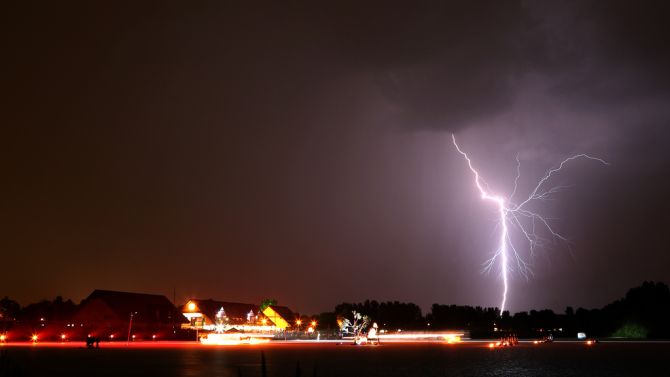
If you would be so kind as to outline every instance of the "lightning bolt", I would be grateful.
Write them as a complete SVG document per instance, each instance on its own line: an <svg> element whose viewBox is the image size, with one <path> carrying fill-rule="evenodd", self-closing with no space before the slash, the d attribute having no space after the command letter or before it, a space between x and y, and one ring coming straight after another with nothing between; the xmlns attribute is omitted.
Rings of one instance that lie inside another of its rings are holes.
<svg viewBox="0 0 670 377"><path fill-rule="evenodd" d="M498 248L490 259L485 262L485 270L490 271L496 262L500 261L501 276L503 284L502 300L500 310L501 317L506 306L509 284L509 273L516 264L516 269L526 278L531 271L528 264L520 254L514 244L509 234L510 227L518 230L527 242L531 257L536 248L545 245L546 239L538 234L538 227L545 229L554 240L558 239L567 243L568 240L553 229L548 219L528 209L528 205L532 202L551 199L553 195L567 187L565 186L557 186L544 189L548 180L563 169L566 164L577 159L584 159L596 161L604 165L610 165L602 159L585 154L574 155L563 160L558 166L547 171L527 197L517 204L513 202L518 186L518 181L520 177L520 159L516 155L517 171L512 192L507 198L491 193L486 183L475 168L467 154L461 150L452 133L452 140L456 149L464 158L475 179L475 185L481 195L481 199L493 202L496 206L498 213L501 230Z"/></svg>

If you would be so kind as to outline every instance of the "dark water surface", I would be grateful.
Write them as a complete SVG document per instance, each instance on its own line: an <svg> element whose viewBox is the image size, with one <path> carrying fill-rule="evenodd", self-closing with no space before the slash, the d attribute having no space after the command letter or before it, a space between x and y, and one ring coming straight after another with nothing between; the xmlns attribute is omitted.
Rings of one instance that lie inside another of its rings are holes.
<svg viewBox="0 0 670 377"><path fill-rule="evenodd" d="M73 377L96 376L215 376L248 377L263 376L261 358L265 357L266 377L319 376L577 376L670 376L670 343L601 343L591 346L580 343L558 343L535 345L528 343L506 349L489 349L485 343L467 343L452 345L436 343L404 344L383 344L379 346L360 347L330 343L312 344L274 344L227 346L205 346L193 344L144 346L101 345L101 349L86 349L77 347L41 346L0 346L0 376L69 376Z"/></svg>

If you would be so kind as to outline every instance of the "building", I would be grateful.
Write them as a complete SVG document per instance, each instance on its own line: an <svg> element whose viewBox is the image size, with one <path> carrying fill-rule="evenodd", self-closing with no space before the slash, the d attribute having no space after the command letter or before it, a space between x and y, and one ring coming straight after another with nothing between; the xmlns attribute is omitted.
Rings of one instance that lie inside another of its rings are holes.
<svg viewBox="0 0 670 377"><path fill-rule="evenodd" d="M285 330L290 327L293 320L296 316L288 307L282 306L268 306L263 310L263 314L280 330Z"/></svg>
<svg viewBox="0 0 670 377"><path fill-rule="evenodd" d="M284 330L289 326L289 319L294 314L286 307L268 307L261 313L258 305L242 303L220 301L209 299L191 299L179 309L189 322L181 326L185 329L224 332L234 330L238 331L273 332Z"/></svg>
<svg viewBox="0 0 670 377"><path fill-rule="evenodd" d="M241 303L218 301L210 299L192 299L180 308L183 315L189 322L186 326L193 329L213 329L217 323L229 325L240 325L255 324L257 320L258 309L257 305Z"/></svg>
<svg viewBox="0 0 670 377"><path fill-rule="evenodd" d="M176 330L184 321L183 317L179 315L176 307L163 295L123 292L103 290L95 290L82 302L78 310L72 318L70 325L72 329L92 336L109 340L121 339L126 340L144 340L172 338Z"/></svg>

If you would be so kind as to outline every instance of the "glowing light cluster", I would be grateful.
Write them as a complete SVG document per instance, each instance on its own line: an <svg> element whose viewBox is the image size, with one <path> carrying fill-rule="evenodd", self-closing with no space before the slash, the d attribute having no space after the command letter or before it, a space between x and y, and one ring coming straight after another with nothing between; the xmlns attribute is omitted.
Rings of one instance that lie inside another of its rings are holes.
<svg viewBox="0 0 670 377"><path fill-rule="evenodd" d="M392 332L390 333L381 333L377 338L387 341L414 341L435 340L439 341L443 340L449 343L457 343L461 342L465 334L461 332Z"/></svg>
<svg viewBox="0 0 670 377"><path fill-rule="evenodd" d="M538 227L544 228L552 238L567 242L567 239L554 230L546 218L528 208L529 204L536 201L547 200L565 187L558 186L545 189L547 181L568 163L577 159L589 159L608 166L608 163L602 159L585 154L578 154L564 159L558 166L547 171L532 190L529 195L517 204L514 201L514 197L517 192L518 183L520 176L520 161L517 155L517 174L515 178L512 193L507 197L491 193L487 185L473 165L467 154L460 149L452 133L452 141L457 151L463 156L475 178L475 185L481 195L482 199L493 202L496 206L499 224L501 229L498 247L492 257L485 262L485 270L490 271L495 263L499 261L503 288L500 315L504 312L509 288L508 275L514 264L518 271L527 278L531 271L528 262L520 255L509 234L510 227L518 230L527 242L531 257L536 247L542 246L545 240L538 233Z"/></svg>
<svg viewBox="0 0 670 377"><path fill-rule="evenodd" d="M224 334L210 333L200 338L200 343L206 345L233 345L248 344L250 345L268 343L273 335L263 334Z"/></svg>

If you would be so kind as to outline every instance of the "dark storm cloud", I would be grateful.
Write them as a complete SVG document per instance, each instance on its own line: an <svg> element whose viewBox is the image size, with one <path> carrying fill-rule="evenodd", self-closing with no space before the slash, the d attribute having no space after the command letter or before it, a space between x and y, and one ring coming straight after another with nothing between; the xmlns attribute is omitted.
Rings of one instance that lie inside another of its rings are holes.
<svg viewBox="0 0 670 377"><path fill-rule="evenodd" d="M488 116L501 110L508 103L515 79L536 59L537 43L527 11L520 2L475 1L471 2L436 2L426 6L412 7L405 3L393 5L383 2L371 7L349 6L338 10L341 17L331 20L336 28L337 40L343 56L350 57L359 69L366 68L374 75L383 94L397 109L405 126L415 128L438 128L454 130L464 127L468 121Z"/></svg>
<svg viewBox="0 0 670 377"><path fill-rule="evenodd" d="M670 29L664 18L670 9L667 2L647 1L636 3L625 1L588 1L584 2L559 2L540 6L535 19L541 26L549 54L546 61L547 65L538 67L539 73L550 74L555 83L555 94L570 99L573 105L584 104L588 106L617 102L638 101L660 95L667 95L670 88L666 67L670 61L670 51L667 40Z"/></svg>

